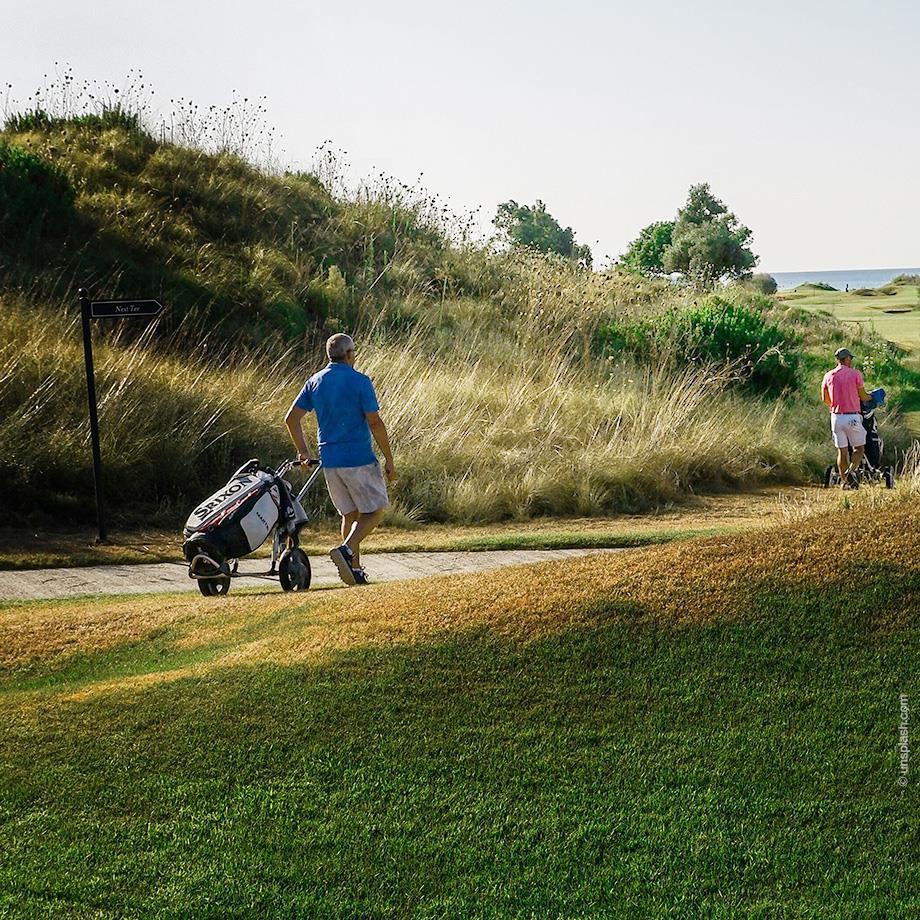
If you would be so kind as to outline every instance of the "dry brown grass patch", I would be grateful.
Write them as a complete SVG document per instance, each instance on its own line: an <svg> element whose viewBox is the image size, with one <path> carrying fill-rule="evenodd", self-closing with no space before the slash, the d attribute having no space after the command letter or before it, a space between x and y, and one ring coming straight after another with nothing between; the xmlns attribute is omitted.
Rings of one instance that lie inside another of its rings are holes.
<svg viewBox="0 0 920 920"><path fill-rule="evenodd" d="M639 550L479 574L401 583L296 599L282 595L239 595L215 602L200 597L120 599L104 603L57 604L10 610L0 621L0 646L6 668L27 660L49 661L76 651L102 651L122 642L139 641L168 626L176 632L174 643L182 649L226 643L230 650L205 662L163 672L166 679L238 664L312 662L349 648L414 643L477 630L523 642L616 619L675 627L701 625L750 615L756 593L837 586L852 576L854 567L882 567L920 575L920 524L910 501L866 513L819 514L796 525ZM880 611L878 629L907 625L920 606L908 600L902 612ZM93 685L96 690L145 685L155 677L103 680Z"/></svg>

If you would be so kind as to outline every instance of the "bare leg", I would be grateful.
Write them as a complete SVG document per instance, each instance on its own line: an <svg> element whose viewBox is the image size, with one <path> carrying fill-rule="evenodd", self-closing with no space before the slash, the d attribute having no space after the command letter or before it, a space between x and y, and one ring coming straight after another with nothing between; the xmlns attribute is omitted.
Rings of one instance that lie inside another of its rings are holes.
<svg viewBox="0 0 920 920"><path fill-rule="evenodd" d="M864 454L864 447L854 448L848 472L855 472L861 464Z"/></svg>
<svg viewBox="0 0 920 920"><path fill-rule="evenodd" d="M359 514L357 510L341 516L341 539L344 544L353 526L358 520Z"/></svg>
<svg viewBox="0 0 920 920"><path fill-rule="evenodd" d="M849 464L849 458L847 448L838 448L837 453L837 466L840 478L841 488L847 483L847 471Z"/></svg>
<svg viewBox="0 0 920 920"><path fill-rule="evenodd" d="M357 518L352 524L349 532L344 542L351 549L353 556L353 568L360 567L360 542L373 531L383 517L384 509L373 512L364 514L358 513Z"/></svg>

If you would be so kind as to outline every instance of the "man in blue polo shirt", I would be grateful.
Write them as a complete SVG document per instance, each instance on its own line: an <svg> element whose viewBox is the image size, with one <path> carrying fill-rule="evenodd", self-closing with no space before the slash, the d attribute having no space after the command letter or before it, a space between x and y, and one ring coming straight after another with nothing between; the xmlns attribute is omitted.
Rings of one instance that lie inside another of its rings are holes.
<svg viewBox="0 0 920 920"><path fill-rule="evenodd" d="M379 407L371 380L354 369L355 345L350 336L340 333L329 337L325 347L330 364L309 378L285 417L285 422L301 460L311 459L302 430L302 419L306 412L315 411L317 418L319 451L330 496L341 517L342 544L330 551L330 557L335 564L343 581L350 585L367 584L367 577L360 563L360 543L379 523L388 504L386 483L372 447L371 434L384 456L386 481L393 482L396 474L387 432L379 413Z"/></svg>

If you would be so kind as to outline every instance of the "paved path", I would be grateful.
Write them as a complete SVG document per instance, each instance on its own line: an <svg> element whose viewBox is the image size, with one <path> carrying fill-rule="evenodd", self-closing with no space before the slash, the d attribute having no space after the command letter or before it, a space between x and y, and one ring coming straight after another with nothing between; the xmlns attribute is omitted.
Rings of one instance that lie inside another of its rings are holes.
<svg viewBox="0 0 920 920"><path fill-rule="evenodd" d="M0 572L0 601L64 598L100 594L178 593L198 590L195 582L188 578L186 566L179 562L137 565L116 565ZM367 565L372 582L394 581L451 574L480 572L504 566L558 560L614 550L563 549L543 551L424 552L367 554ZM240 562L241 577L234 579L233 586L258 586L281 591L277 578L259 578L257 574L267 572L268 559L245 559ZM310 557L313 576L312 587L341 584L335 567L328 557Z"/></svg>

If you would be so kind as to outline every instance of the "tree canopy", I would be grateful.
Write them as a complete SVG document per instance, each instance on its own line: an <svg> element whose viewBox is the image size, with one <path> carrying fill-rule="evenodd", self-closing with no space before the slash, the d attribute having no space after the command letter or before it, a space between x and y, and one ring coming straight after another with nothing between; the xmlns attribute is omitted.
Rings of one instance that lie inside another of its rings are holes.
<svg viewBox="0 0 920 920"><path fill-rule="evenodd" d="M644 274L679 273L695 281L714 282L725 278L738 279L747 277L759 260L750 247L753 235L720 200L714 196L707 182L690 187L686 205L679 210L675 220L654 223L645 228L621 258L621 265Z"/></svg>
<svg viewBox="0 0 920 920"><path fill-rule="evenodd" d="M592 262L592 255L589 247L575 242L574 232L571 227L562 228L558 221L547 211L544 202L537 200L534 206L520 205L512 199L499 205L493 223L505 236L512 245L522 246L542 252L559 254L590 267Z"/></svg>
<svg viewBox="0 0 920 920"><path fill-rule="evenodd" d="M657 221L645 227L631 244L620 260L620 264L630 270L649 275L661 274L665 272L663 259L665 250L671 243L675 221Z"/></svg>

